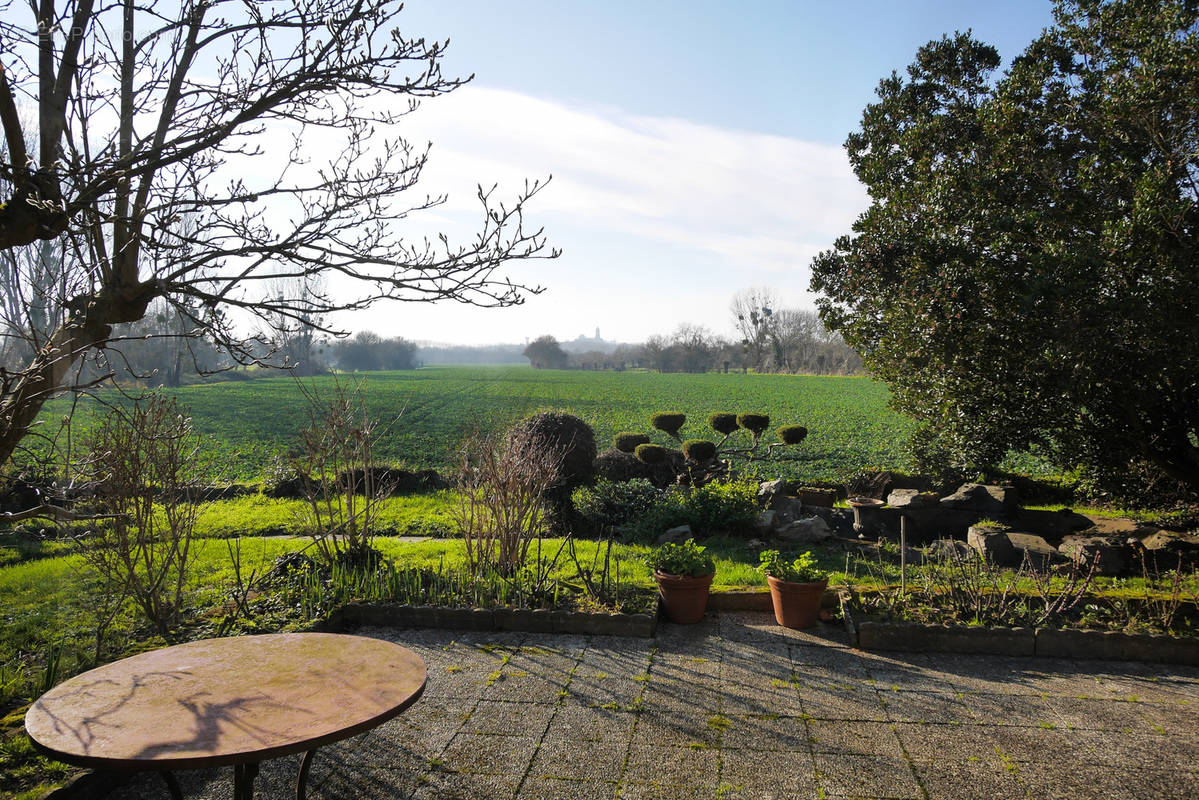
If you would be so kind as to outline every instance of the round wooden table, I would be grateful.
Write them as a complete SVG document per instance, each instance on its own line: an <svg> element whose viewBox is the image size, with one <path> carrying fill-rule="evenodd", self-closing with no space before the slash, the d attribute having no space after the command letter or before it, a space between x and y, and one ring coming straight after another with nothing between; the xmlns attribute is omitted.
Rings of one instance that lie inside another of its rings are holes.
<svg viewBox="0 0 1199 800"><path fill-rule="evenodd" d="M193 642L134 656L78 675L45 693L26 713L25 728L36 746L46 754L68 763L108 770L162 772L174 799L182 796L171 770L234 765L234 800L250 800L259 761L306 751L297 780L297 798L304 799L308 769L316 748L371 729L399 714L420 697L426 682L425 663L409 649L383 640L336 634L298 633L225 638Z"/></svg>

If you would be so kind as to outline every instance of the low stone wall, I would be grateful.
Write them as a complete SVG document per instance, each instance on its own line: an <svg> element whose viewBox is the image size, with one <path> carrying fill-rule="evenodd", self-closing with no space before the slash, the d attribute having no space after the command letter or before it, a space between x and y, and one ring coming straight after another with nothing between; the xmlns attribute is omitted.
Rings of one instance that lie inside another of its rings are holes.
<svg viewBox="0 0 1199 800"><path fill-rule="evenodd" d="M1199 639L1169 636L1071 629L1027 628L1016 627L1006 628L855 621L843 604L843 614L851 646L865 650L916 652L970 653L1080 659L1141 661L1199 666Z"/></svg>

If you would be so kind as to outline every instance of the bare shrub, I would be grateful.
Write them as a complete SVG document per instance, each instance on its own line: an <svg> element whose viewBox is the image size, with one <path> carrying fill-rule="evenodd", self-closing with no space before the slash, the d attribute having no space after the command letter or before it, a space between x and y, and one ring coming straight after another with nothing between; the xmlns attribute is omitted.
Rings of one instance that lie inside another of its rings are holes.
<svg viewBox="0 0 1199 800"><path fill-rule="evenodd" d="M320 396L313 390L303 389L308 403L309 424L301 430L299 455L292 459L291 464L301 486L306 504L300 523L324 561L369 566L377 557L372 545L381 501L389 488L380 484L377 470L373 469L373 445L382 431L366 410L364 381L347 386L338 381L329 396Z"/></svg>
<svg viewBox="0 0 1199 800"><path fill-rule="evenodd" d="M561 449L546 446L529 427L517 426L503 439L483 437L477 433L465 442L460 452L460 498L454 514L457 527L464 540L468 567L476 574L493 571L506 575L517 573L525 562L531 542L540 537L544 527L543 495L557 482L562 467L563 453Z"/></svg>
<svg viewBox="0 0 1199 800"><path fill-rule="evenodd" d="M84 561L100 576L105 597L131 598L161 635L167 636L179 617L193 552L193 532L198 513L198 491L209 471L200 456L199 440L176 399L153 393L134 402L131 407L112 409L90 436L88 470L95 489L97 510L112 518L97 526L81 551Z"/></svg>

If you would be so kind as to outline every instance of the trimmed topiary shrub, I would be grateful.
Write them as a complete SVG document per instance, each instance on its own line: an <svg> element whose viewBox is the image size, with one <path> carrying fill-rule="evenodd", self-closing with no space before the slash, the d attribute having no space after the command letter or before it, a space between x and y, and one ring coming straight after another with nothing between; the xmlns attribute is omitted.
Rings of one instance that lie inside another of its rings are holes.
<svg viewBox="0 0 1199 800"><path fill-rule="evenodd" d="M636 458L646 464L652 465L661 463L665 461L667 454L667 449L659 444L640 444L635 450L635 454Z"/></svg>
<svg viewBox="0 0 1199 800"><path fill-rule="evenodd" d="M781 441L787 445L796 445L802 442L806 438L808 431L805 426L795 425L786 425L777 429L777 433Z"/></svg>
<svg viewBox="0 0 1199 800"><path fill-rule="evenodd" d="M769 428L771 418L767 415L751 413L740 413L736 419L739 427L743 428L751 432L755 438L758 437Z"/></svg>
<svg viewBox="0 0 1199 800"><path fill-rule="evenodd" d="M650 421L653 428L660 430L673 437L678 438L678 431L682 428L686 421L686 417L683 413L669 412L661 412L653 415Z"/></svg>
<svg viewBox="0 0 1199 800"><path fill-rule="evenodd" d="M646 479L658 488L664 488L675 483L679 472L683 470L685 462L681 452L668 449L666 459L660 463L652 465L642 462L632 454L611 449L597 456L595 464L595 480L606 480L616 482L622 482L638 479Z"/></svg>
<svg viewBox="0 0 1199 800"><path fill-rule="evenodd" d="M592 482L596 449L594 432L586 422L575 416L558 412L539 412L517 423L508 434L509 444L555 451L561 454L558 474L543 496L551 533L563 534L569 526L570 496L574 488Z"/></svg>
<svg viewBox="0 0 1199 800"><path fill-rule="evenodd" d="M527 440L531 446L554 450L561 453L559 476L551 490L559 492L565 489L567 498L574 487L589 482L593 476L593 465L596 455L594 432L586 422L575 416L557 412L539 412L517 423L509 433L509 442L520 441L519 431L527 431L529 435Z"/></svg>
<svg viewBox="0 0 1199 800"><path fill-rule="evenodd" d="M613 445L616 450L626 453L633 453L639 445L648 443L651 441L649 436L642 433L625 431L616 434L613 440Z"/></svg>
<svg viewBox="0 0 1199 800"><path fill-rule="evenodd" d="M708 421L709 426L716 432L727 436L737 431L739 427L736 415L731 413L714 413L709 416Z"/></svg>
<svg viewBox="0 0 1199 800"><path fill-rule="evenodd" d="M698 439L690 439L682 443L682 451L687 458L697 462L704 462L713 458L716 453L716 445L708 440Z"/></svg>

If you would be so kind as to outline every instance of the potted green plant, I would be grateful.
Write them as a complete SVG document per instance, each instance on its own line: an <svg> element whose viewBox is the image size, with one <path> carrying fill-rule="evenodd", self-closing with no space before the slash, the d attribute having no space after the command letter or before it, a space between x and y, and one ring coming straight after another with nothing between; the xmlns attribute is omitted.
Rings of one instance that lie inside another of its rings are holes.
<svg viewBox="0 0 1199 800"><path fill-rule="evenodd" d="M652 550L646 557L646 562L653 570L658 586L662 604L668 618L673 622L683 624L697 623L702 620L705 612L709 591L715 572L715 563L704 547L697 545L692 538L682 544L666 543Z"/></svg>
<svg viewBox="0 0 1199 800"><path fill-rule="evenodd" d="M818 619L821 603L828 581L828 573L820 568L809 550L791 562L784 560L778 550L761 551L759 569L766 575L771 592L772 602L776 620L781 626L798 629L813 627Z"/></svg>

